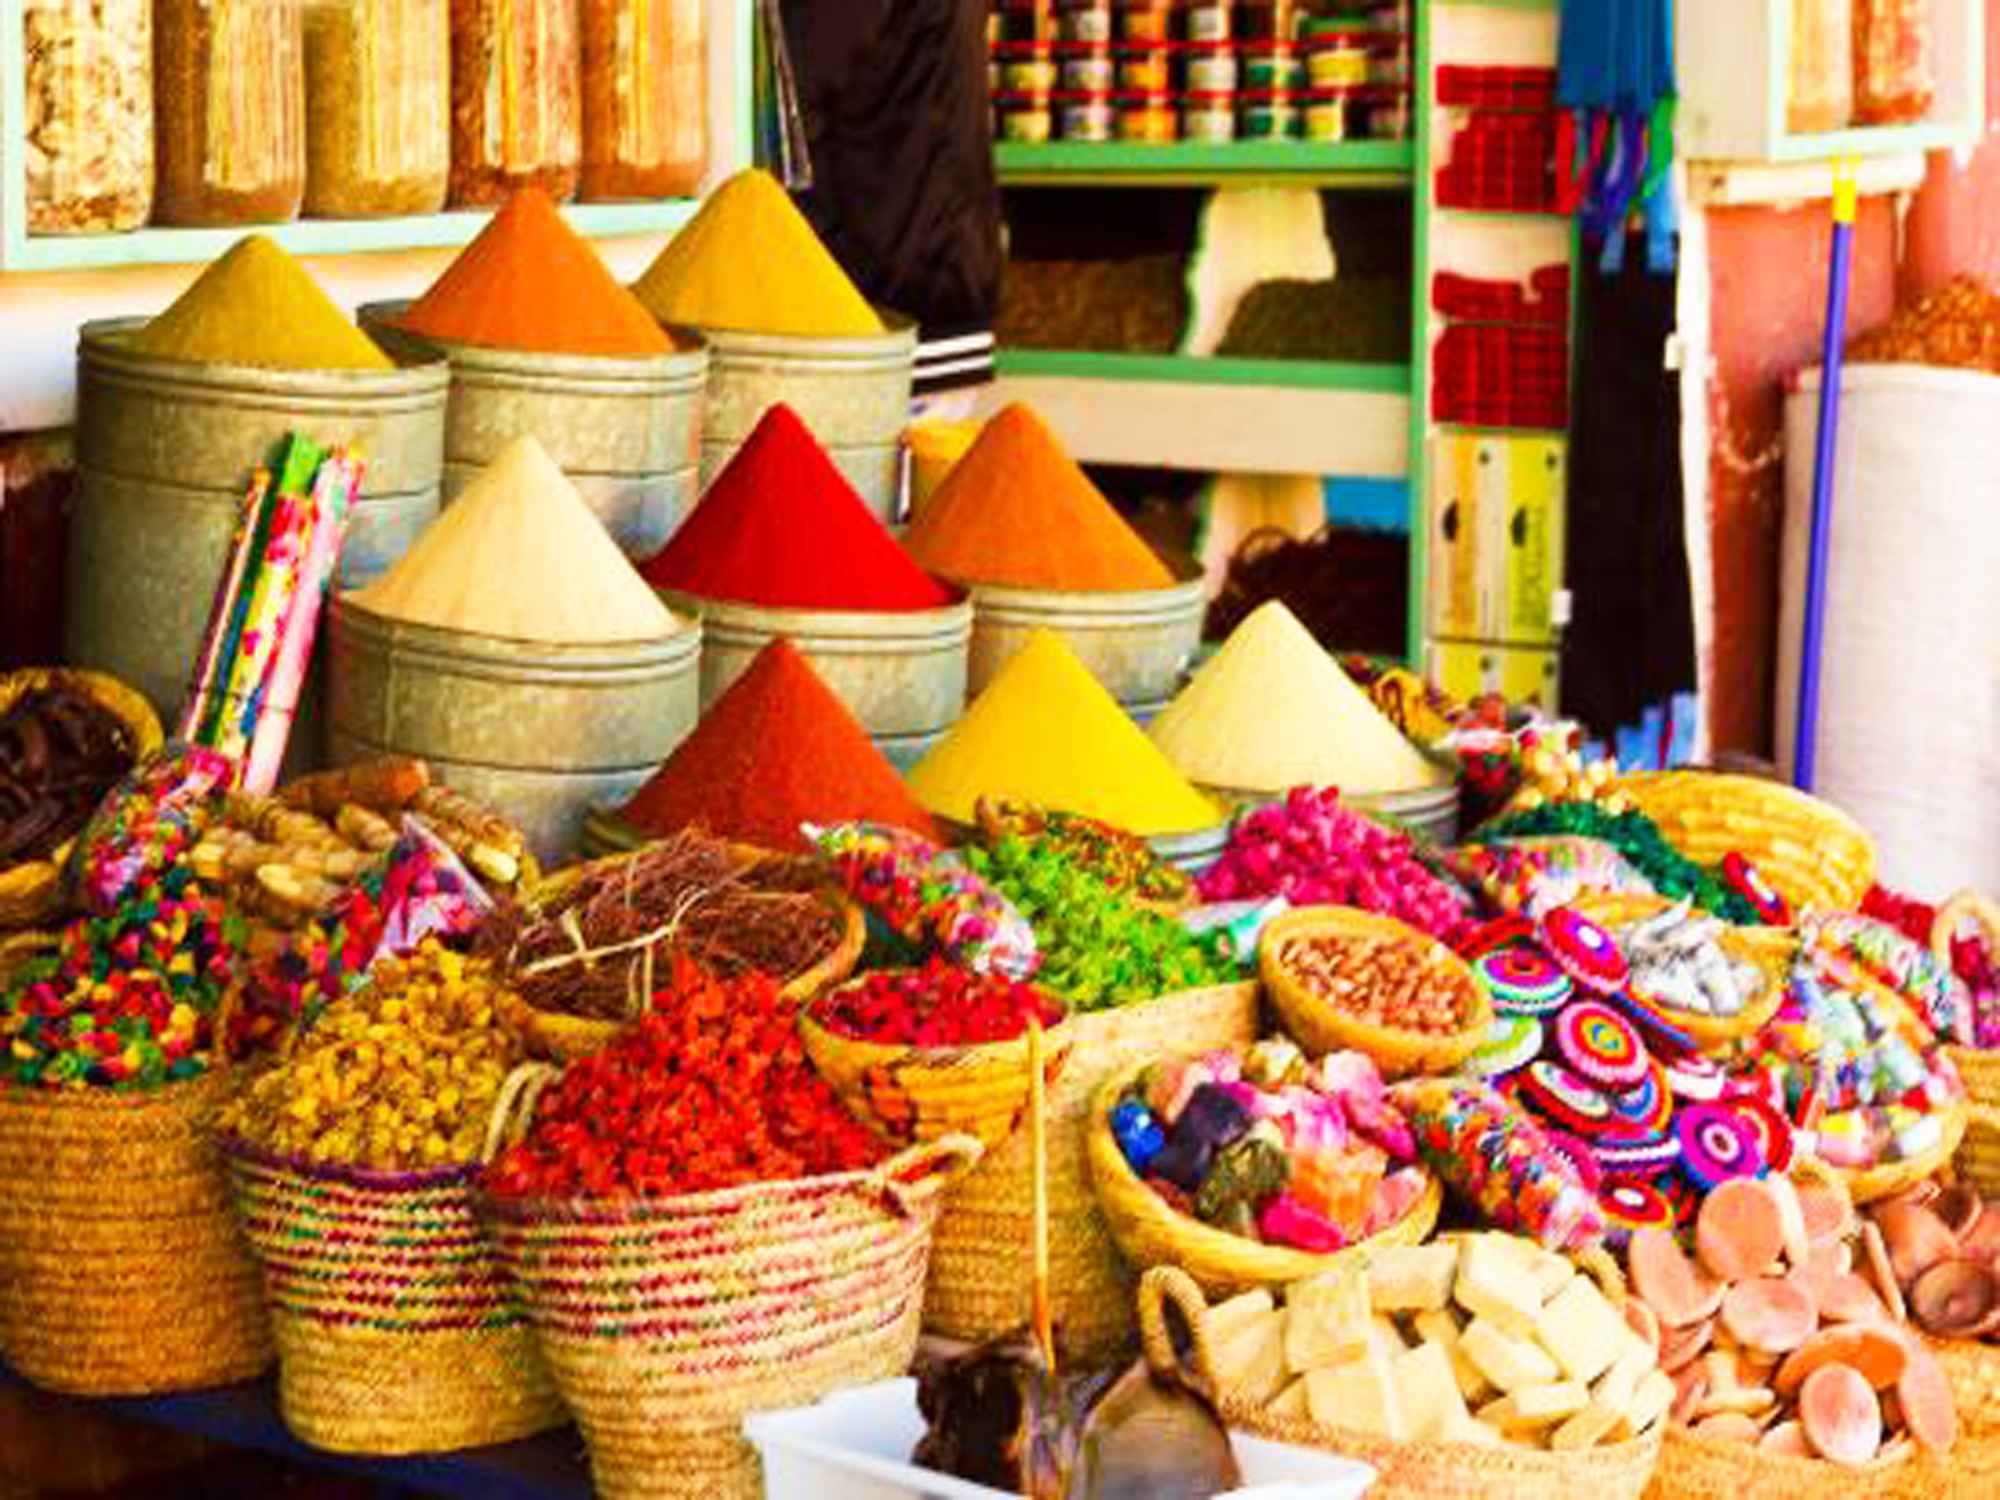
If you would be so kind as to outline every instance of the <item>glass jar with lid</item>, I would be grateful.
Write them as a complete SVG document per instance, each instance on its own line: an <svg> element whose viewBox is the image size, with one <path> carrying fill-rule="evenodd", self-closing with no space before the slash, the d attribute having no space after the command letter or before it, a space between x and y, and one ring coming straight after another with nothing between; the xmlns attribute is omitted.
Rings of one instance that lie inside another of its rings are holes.
<svg viewBox="0 0 2000 1500"><path fill-rule="evenodd" d="M299 0L155 0L156 216L163 222L180 225L229 225L294 218L302 201L305 171L302 18Z"/></svg>
<svg viewBox="0 0 2000 1500"><path fill-rule="evenodd" d="M425 214L437 211L444 203L449 170L449 0L304 0L307 165L305 207L309 214L331 217Z"/></svg>
<svg viewBox="0 0 2000 1500"><path fill-rule="evenodd" d="M583 155L580 196L591 201L689 196L697 193L706 165L706 134L703 0L582 0L582 67Z"/></svg>
<svg viewBox="0 0 2000 1500"><path fill-rule="evenodd" d="M151 210L154 177L152 15L150 0L26 0L23 10L25 104L24 137L27 225L31 234L65 234L129 230L144 224Z"/></svg>
<svg viewBox="0 0 2000 1500"><path fill-rule="evenodd" d="M580 67L576 0L451 0L451 150L449 202L456 207L497 205L518 188L534 186L559 201L575 195L580 167Z"/></svg>

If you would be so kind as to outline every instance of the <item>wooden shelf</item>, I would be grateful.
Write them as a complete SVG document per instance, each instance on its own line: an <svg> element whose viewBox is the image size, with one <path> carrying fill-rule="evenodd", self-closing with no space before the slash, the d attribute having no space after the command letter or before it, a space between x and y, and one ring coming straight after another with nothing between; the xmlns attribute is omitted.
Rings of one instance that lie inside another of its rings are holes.
<svg viewBox="0 0 2000 1500"><path fill-rule="evenodd" d="M1206 472L1398 478L1407 476L1411 402L1406 367L1301 365L1290 383L1217 381L1212 365L1264 366L1281 362L1132 357L1135 374L1111 375L1107 363L1125 357L1004 351L992 399L995 406L1016 400L1028 401L1049 422L1071 453L1081 461Z"/></svg>
<svg viewBox="0 0 2000 1500"><path fill-rule="evenodd" d="M1003 184L1204 185L1252 181L1388 187L1401 187L1411 180L1415 146L1409 140L1364 140L1333 142L1286 141L1182 142L1158 144L1058 142L1043 144L1004 141L996 146L996 165Z"/></svg>
<svg viewBox="0 0 2000 1500"><path fill-rule="evenodd" d="M1011 348L998 351L995 365L1000 375L1041 376L1197 385L1404 393L1410 388L1410 367L1399 363L1339 363L1307 360L1049 350Z"/></svg>
<svg viewBox="0 0 2000 1500"><path fill-rule="evenodd" d="M42 271L78 268L207 263L247 234L262 233L298 255L340 255L439 247L458 247L470 241L490 220L490 209L421 216L350 220L304 219L284 223L211 229L153 227L120 234L61 236L8 235L0 244L0 270ZM684 199L653 202L566 206L563 211L571 226L591 238L670 232L682 226L698 206L698 200Z"/></svg>

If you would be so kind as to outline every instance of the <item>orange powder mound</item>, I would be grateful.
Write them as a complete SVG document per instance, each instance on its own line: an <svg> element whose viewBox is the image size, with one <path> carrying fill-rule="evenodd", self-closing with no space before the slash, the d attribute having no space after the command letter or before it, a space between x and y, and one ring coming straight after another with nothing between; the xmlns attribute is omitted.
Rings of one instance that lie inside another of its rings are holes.
<svg viewBox="0 0 2000 1500"><path fill-rule="evenodd" d="M618 811L622 818L649 833L663 836L696 825L722 837L774 849L807 850L799 824L867 820L891 823L937 840L938 828L849 711L788 639L778 638L765 647L648 782Z"/></svg>
<svg viewBox="0 0 2000 1500"><path fill-rule="evenodd" d="M670 353L676 345L645 308L615 277L542 191L530 188L517 191L422 297L405 312L400 325L410 332L449 342L552 353L635 356Z"/></svg>
<svg viewBox="0 0 2000 1500"><path fill-rule="evenodd" d="M904 550L928 572L960 584L989 584L1056 591L1127 591L1170 588L1173 575L1074 462L1033 409L1014 403L991 419L903 537Z"/></svg>

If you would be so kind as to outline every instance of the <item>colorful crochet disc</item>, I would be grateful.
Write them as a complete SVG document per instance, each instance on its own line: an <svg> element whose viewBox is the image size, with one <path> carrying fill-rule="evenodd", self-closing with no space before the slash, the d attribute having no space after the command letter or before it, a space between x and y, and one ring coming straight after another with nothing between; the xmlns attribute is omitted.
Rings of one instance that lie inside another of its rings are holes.
<svg viewBox="0 0 2000 1500"><path fill-rule="evenodd" d="M1594 1147L1602 1175L1608 1179L1650 1179L1677 1163L1682 1155L1678 1141L1671 1132L1636 1141L1602 1142Z"/></svg>
<svg viewBox="0 0 2000 1500"><path fill-rule="evenodd" d="M1678 1098L1698 1102L1712 1102L1722 1097L1728 1077L1720 1065L1705 1057L1689 1056L1666 1065L1665 1074L1670 1090Z"/></svg>
<svg viewBox="0 0 2000 1500"><path fill-rule="evenodd" d="M1636 1028L1615 1010L1597 1001L1583 1001L1570 1004L1551 1022L1552 1040L1559 1059L1584 1080L1608 1091L1622 1092L1644 1082L1652 1060Z"/></svg>
<svg viewBox="0 0 2000 1500"><path fill-rule="evenodd" d="M1676 1057L1698 1051L1699 1043L1693 1035L1669 1019L1665 1012L1651 1004L1630 988L1623 988L1606 997L1606 1001L1638 1026L1650 1049L1657 1054Z"/></svg>
<svg viewBox="0 0 2000 1500"><path fill-rule="evenodd" d="M1461 955L1469 962L1486 953L1536 939L1534 925L1522 916L1510 915L1488 922L1474 929L1460 944Z"/></svg>
<svg viewBox="0 0 2000 1500"><path fill-rule="evenodd" d="M1706 1191L1733 1177L1763 1175L1767 1165L1761 1145L1761 1130L1735 1102L1687 1104L1676 1116L1675 1129L1681 1148L1683 1169L1696 1187Z"/></svg>
<svg viewBox="0 0 2000 1500"><path fill-rule="evenodd" d="M1578 1178L1589 1192L1596 1196L1603 1183L1603 1176L1597 1156L1586 1143L1574 1136L1560 1130L1546 1129L1542 1132L1549 1146L1555 1154L1570 1165Z"/></svg>
<svg viewBox="0 0 2000 1500"><path fill-rule="evenodd" d="M1571 907L1556 907L1541 918L1541 938L1551 957L1576 983L1598 994L1609 994L1623 987L1630 976L1628 963L1609 931Z"/></svg>
<svg viewBox="0 0 2000 1500"><path fill-rule="evenodd" d="M1543 1026L1532 1016L1503 1014L1495 1018L1482 1045L1466 1061L1465 1070L1482 1077L1491 1079L1515 1072L1539 1056L1543 1045Z"/></svg>
<svg viewBox="0 0 2000 1500"><path fill-rule="evenodd" d="M1721 868L1722 879L1727 887L1744 898L1767 926L1785 926L1791 923L1791 911L1785 897L1771 885L1756 866L1740 853L1732 851L1725 855Z"/></svg>
<svg viewBox="0 0 2000 1500"><path fill-rule="evenodd" d="M1640 1084L1613 1097L1610 1102L1613 1120L1619 1128L1617 1134L1619 1140L1648 1138L1663 1134L1670 1129L1674 1103L1665 1071L1657 1061L1652 1061Z"/></svg>
<svg viewBox="0 0 2000 1500"><path fill-rule="evenodd" d="M1611 1124L1611 1108L1609 1100L1589 1083L1558 1063L1543 1059L1531 1063L1518 1077L1521 1097L1535 1112L1557 1125L1593 1139L1604 1134Z"/></svg>
<svg viewBox="0 0 2000 1500"><path fill-rule="evenodd" d="M1572 981L1552 959L1538 949L1517 945L1484 953L1473 963L1474 974L1491 996L1496 1010L1507 1015L1541 1016L1553 1013L1567 1001L1573 993Z"/></svg>
<svg viewBox="0 0 2000 1500"><path fill-rule="evenodd" d="M1627 1181L1609 1184L1598 1194L1598 1201L1606 1222L1607 1231L1615 1238L1624 1238L1639 1230L1648 1228L1673 1229L1677 1219L1676 1207L1670 1198L1658 1188L1648 1183Z"/></svg>
<svg viewBox="0 0 2000 1500"><path fill-rule="evenodd" d="M1762 1098L1747 1097L1729 1100L1728 1106L1738 1111L1757 1133L1760 1152L1768 1169L1781 1174L1789 1170L1795 1155L1795 1137L1791 1126L1781 1113Z"/></svg>

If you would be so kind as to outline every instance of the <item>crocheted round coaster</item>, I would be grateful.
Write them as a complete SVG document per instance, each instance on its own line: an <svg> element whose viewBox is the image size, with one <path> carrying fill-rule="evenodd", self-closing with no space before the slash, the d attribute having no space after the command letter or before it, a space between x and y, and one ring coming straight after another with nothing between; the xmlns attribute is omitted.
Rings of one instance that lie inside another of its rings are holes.
<svg viewBox="0 0 2000 1500"><path fill-rule="evenodd" d="M1675 1132L1681 1147L1683 1169L1694 1185L1706 1192L1731 1177L1762 1175L1767 1165L1760 1139L1761 1132L1737 1100L1688 1104L1675 1115Z"/></svg>
<svg viewBox="0 0 2000 1500"><path fill-rule="evenodd" d="M1612 1125L1610 1103L1604 1094L1562 1065L1545 1058L1529 1064L1516 1078L1522 1102L1547 1120L1592 1140L1603 1135Z"/></svg>
<svg viewBox="0 0 2000 1500"><path fill-rule="evenodd" d="M1677 1098L1698 1102L1712 1102L1722 1097L1727 1081L1726 1070L1712 1060L1696 1054L1667 1062L1664 1070L1669 1088Z"/></svg>
<svg viewBox="0 0 2000 1500"><path fill-rule="evenodd" d="M1768 1169L1776 1174L1790 1170L1795 1154L1795 1132L1782 1113L1762 1097L1747 1096L1728 1099L1727 1104L1755 1131L1759 1150Z"/></svg>
<svg viewBox="0 0 2000 1500"><path fill-rule="evenodd" d="M1674 1101L1669 1088L1664 1068L1655 1060L1649 1064L1641 1083L1612 1097L1610 1101L1612 1118L1618 1129L1613 1133L1621 1141L1652 1137L1668 1131L1671 1125Z"/></svg>
<svg viewBox="0 0 2000 1500"><path fill-rule="evenodd" d="M1472 965L1475 976L1492 998L1495 1009L1503 1014L1537 1016L1553 1013L1573 995L1573 982L1549 956L1537 948L1515 945L1482 954Z"/></svg>
<svg viewBox="0 0 2000 1500"><path fill-rule="evenodd" d="M1550 956L1576 983L1597 993L1609 994L1623 987L1630 976L1628 963L1609 931L1571 907L1556 907L1541 917L1541 938Z"/></svg>
<svg viewBox="0 0 2000 1500"><path fill-rule="evenodd" d="M1607 1179L1651 1179L1675 1165L1681 1158L1680 1145L1672 1133L1663 1134L1631 1141L1603 1141L1594 1146L1601 1173Z"/></svg>
<svg viewBox="0 0 2000 1500"><path fill-rule="evenodd" d="M1552 1041L1558 1058L1581 1078L1609 1092L1621 1092L1644 1082L1652 1060L1635 1026L1610 1006L1594 1001L1576 1001L1565 1007L1551 1022Z"/></svg>
<svg viewBox="0 0 2000 1500"><path fill-rule="evenodd" d="M1531 1015L1497 1015L1483 1043L1465 1062L1464 1069L1481 1077L1497 1079L1524 1067L1541 1054L1544 1039L1542 1023Z"/></svg>
<svg viewBox="0 0 2000 1500"><path fill-rule="evenodd" d="M1620 1242L1638 1230L1649 1228L1673 1229L1677 1218L1675 1205L1668 1196L1652 1184L1633 1181L1621 1181L1608 1184L1598 1193L1598 1202L1606 1222L1607 1234Z"/></svg>
<svg viewBox="0 0 2000 1500"><path fill-rule="evenodd" d="M1667 1013L1627 986L1605 997L1605 1003L1610 1004L1638 1026L1650 1049L1658 1056L1673 1058L1697 1052L1700 1044L1694 1036L1670 1019Z"/></svg>

